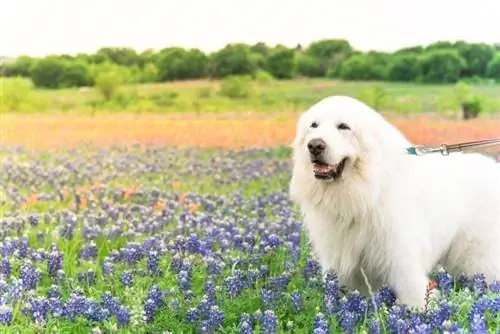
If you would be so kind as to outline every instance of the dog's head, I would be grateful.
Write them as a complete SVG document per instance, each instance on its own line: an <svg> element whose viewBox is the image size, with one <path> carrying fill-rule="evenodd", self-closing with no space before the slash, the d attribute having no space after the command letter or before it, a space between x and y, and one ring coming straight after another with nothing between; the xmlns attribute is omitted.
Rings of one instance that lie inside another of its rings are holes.
<svg viewBox="0 0 500 334"><path fill-rule="evenodd" d="M376 163L381 159L381 147L391 152L397 145L401 146L403 142L408 143L404 137L375 111L361 101L345 96L331 96L318 102L301 115L298 122L295 139L293 143L295 165L303 171L307 171L317 180L324 182L339 182L346 178L360 176L367 164Z"/></svg>

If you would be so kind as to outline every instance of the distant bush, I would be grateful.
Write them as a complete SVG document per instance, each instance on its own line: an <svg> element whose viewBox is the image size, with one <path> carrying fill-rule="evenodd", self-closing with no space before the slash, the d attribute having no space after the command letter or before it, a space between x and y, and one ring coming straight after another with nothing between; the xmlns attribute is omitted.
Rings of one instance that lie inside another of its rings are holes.
<svg viewBox="0 0 500 334"><path fill-rule="evenodd" d="M237 43L235 44L229 44L220 50L211 55L208 70L209 76L216 78L224 78L229 76L242 75L255 75L258 68L258 59L260 58L254 55L249 46L241 43Z"/></svg>
<svg viewBox="0 0 500 334"><path fill-rule="evenodd" d="M382 109L386 101L387 97L387 93L385 89L380 85L375 85L370 88L366 90L362 91L358 98L374 109L378 111Z"/></svg>
<svg viewBox="0 0 500 334"><path fill-rule="evenodd" d="M25 56L19 56L16 60L5 65L4 69L3 74L8 77L19 77L17 76L26 77L31 77L32 73L31 72L36 60L31 57Z"/></svg>
<svg viewBox="0 0 500 334"><path fill-rule="evenodd" d="M59 87L74 87L93 86L94 82L91 72L89 68L88 64L80 60L75 61L69 61L65 62L64 71L60 76L60 80Z"/></svg>
<svg viewBox="0 0 500 334"><path fill-rule="evenodd" d="M265 84L265 83L269 83L275 80L275 79L272 74L264 70L257 70L255 74L255 79L257 82Z"/></svg>
<svg viewBox="0 0 500 334"><path fill-rule="evenodd" d="M423 54L420 58L420 65L422 73L421 80L426 83L454 83L459 80L461 71L465 68L466 64L465 60L462 58L456 50L448 49L439 49Z"/></svg>
<svg viewBox="0 0 500 334"><path fill-rule="evenodd" d="M160 81L168 81L186 79L195 79L205 77L205 68L208 58L204 53L197 49L188 50L177 47L171 47L173 48L168 48L161 51L158 57L158 73Z"/></svg>
<svg viewBox="0 0 500 334"><path fill-rule="evenodd" d="M491 78L497 81L500 81L500 52L499 52L495 54L495 55L487 65L486 73L487 77Z"/></svg>
<svg viewBox="0 0 500 334"><path fill-rule="evenodd" d="M280 79L289 79L294 78L297 66L296 54L294 49L289 49L285 47L277 47L271 51L267 59L266 68L269 73L275 78Z"/></svg>
<svg viewBox="0 0 500 334"><path fill-rule="evenodd" d="M12 77L10 78L3 78L0 82L0 91L2 92L2 96L0 99L0 110L5 111L25 111L31 107L31 103L33 92L33 84L31 80L26 78L18 77Z"/></svg>
<svg viewBox="0 0 500 334"><path fill-rule="evenodd" d="M359 54L351 57L341 64L339 75L342 80L384 80L387 76L387 68L385 63L375 55L367 54ZM335 77L336 73L330 71L330 77Z"/></svg>
<svg viewBox="0 0 500 334"><path fill-rule="evenodd" d="M304 54L299 54L297 57L297 74L308 77L320 77L324 76L324 71L321 64L319 59L310 55Z"/></svg>
<svg viewBox="0 0 500 334"><path fill-rule="evenodd" d="M408 53L401 53L403 54L393 56L391 60L390 64L388 68L388 80L393 81L408 82L415 81L419 78L421 74L421 70L418 56L416 54Z"/></svg>
<svg viewBox="0 0 500 334"><path fill-rule="evenodd" d="M67 63L63 60L56 57L47 57L36 61L31 71L31 77L33 82L35 86L45 88L58 88L63 87L62 82L66 68Z"/></svg>
<svg viewBox="0 0 500 334"><path fill-rule="evenodd" d="M123 81L123 78L120 72L115 70L106 70L96 74L95 82L97 88L102 95L105 100L111 100L118 90Z"/></svg>
<svg viewBox="0 0 500 334"><path fill-rule="evenodd" d="M223 96L228 97L233 99L246 98L253 94L252 85L252 78L247 75L241 75L239 76L230 76L226 77L222 80L219 93Z"/></svg>
<svg viewBox="0 0 500 334"><path fill-rule="evenodd" d="M482 103L481 99L477 96L474 96L462 102L462 118L465 120L476 118L478 117L482 110Z"/></svg>
<svg viewBox="0 0 500 334"><path fill-rule="evenodd" d="M313 42L306 48L305 53L313 58L317 63L318 69L323 77L327 76L329 72L330 77L338 77L342 63L351 56L354 50L348 41L340 39L325 39Z"/></svg>
<svg viewBox="0 0 500 334"><path fill-rule="evenodd" d="M147 63L142 70L141 77L141 83L153 83L158 81L159 79L159 71L157 67L154 63Z"/></svg>

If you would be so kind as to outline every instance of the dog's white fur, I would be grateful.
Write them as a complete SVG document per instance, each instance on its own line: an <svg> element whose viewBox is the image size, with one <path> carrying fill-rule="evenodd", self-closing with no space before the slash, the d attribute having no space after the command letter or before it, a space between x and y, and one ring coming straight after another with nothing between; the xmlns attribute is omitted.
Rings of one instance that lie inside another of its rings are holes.
<svg viewBox="0 0 500 334"><path fill-rule="evenodd" d="M372 289L376 290L386 283L394 290L400 302L413 307L424 307L429 274L439 263L453 275L484 273L489 281L500 280L500 168L492 159L480 154L463 154L414 156L403 153L412 144L376 111L358 100L345 96L331 96L320 101L300 116L293 146L293 173L290 184L291 199L300 205L310 241L324 272L334 270L338 276L340 283L367 295L368 291L361 269L365 272ZM335 164L349 157L340 179L328 181L315 179L306 143L313 138L322 138L326 143L326 158L328 163ZM337 125L343 121L351 130L338 130ZM317 129L310 126L312 122L317 122Z"/></svg>

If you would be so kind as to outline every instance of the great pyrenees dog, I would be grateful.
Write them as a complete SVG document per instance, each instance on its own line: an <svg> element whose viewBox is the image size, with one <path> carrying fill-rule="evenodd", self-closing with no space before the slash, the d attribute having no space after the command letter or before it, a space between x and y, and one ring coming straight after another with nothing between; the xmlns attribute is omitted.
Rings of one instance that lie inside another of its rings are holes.
<svg viewBox="0 0 500 334"><path fill-rule="evenodd" d="M371 287L375 293L383 284L391 287L400 302L414 308L424 308L429 279L428 274L438 265L442 265L451 275L484 273L488 281L500 280L500 169L493 159L481 154L459 153L443 156L439 153L421 156L407 155L405 150L413 144L377 112L362 102L348 96L332 96L319 101L300 116L293 145L293 169L290 185L290 197L300 207L310 242L324 273L333 270L337 275L341 284L368 296Z"/></svg>

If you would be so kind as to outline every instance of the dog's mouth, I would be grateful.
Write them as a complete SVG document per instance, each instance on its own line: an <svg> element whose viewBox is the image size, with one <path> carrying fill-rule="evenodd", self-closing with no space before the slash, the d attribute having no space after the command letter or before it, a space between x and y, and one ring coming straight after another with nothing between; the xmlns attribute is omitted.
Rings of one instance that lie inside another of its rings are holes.
<svg viewBox="0 0 500 334"><path fill-rule="evenodd" d="M343 158L340 163L336 164L329 164L323 161L319 160L312 160L313 172L316 179L327 180L336 179L341 176L348 158Z"/></svg>

